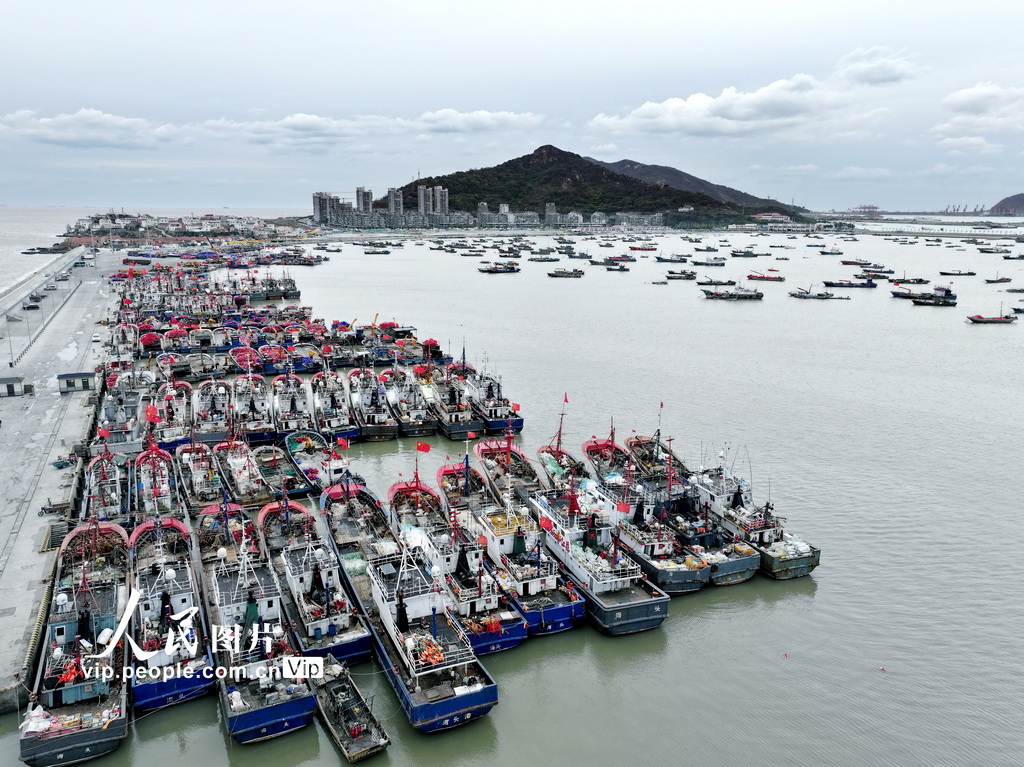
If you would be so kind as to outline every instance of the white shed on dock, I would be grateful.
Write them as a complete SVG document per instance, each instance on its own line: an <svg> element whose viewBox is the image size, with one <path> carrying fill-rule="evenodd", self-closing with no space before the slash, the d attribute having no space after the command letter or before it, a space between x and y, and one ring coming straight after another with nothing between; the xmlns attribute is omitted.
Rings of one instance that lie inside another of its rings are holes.
<svg viewBox="0 0 1024 767"><path fill-rule="evenodd" d="M57 379L60 394L82 391L95 391L95 372L85 372L58 374Z"/></svg>
<svg viewBox="0 0 1024 767"><path fill-rule="evenodd" d="M23 396L25 393L24 378L20 376L15 377L6 377L0 378L0 397L6 397Z"/></svg>

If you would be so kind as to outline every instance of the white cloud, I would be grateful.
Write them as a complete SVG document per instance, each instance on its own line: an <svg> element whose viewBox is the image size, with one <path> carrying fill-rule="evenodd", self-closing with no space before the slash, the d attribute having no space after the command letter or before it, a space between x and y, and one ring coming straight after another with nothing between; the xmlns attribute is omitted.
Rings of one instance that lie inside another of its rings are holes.
<svg viewBox="0 0 1024 767"><path fill-rule="evenodd" d="M148 119L109 114L95 109L82 109L75 113L43 118L32 111L23 110L0 117L0 136L15 136L31 141L57 144L79 148L111 148L134 149L154 148L170 141L185 143L204 138L261 145L272 149L322 152L340 143L364 138L403 135L415 136L417 140L431 134L469 134L496 133L535 127L543 121L543 116L531 113L474 111L464 112L448 109L426 112L415 118L390 117L379 115L360 115L348 118L335 118L303 113L294 113L278 119L236 120L224 117L196 123L160 124Z"/></svg>
<svg viewBox="0 0 1024 767"><path fill-rule="evenodd" d="M630 133L675 133L694 136L741 136L757 134L778 134L792 127L838 119L845 123L875 121L888 113L885 109L865 104L857 87L890 85L913 77L915 69L904 52L893 52L885 47L854 50L838 62L836 69L823 80L808 74L798 74L774 81L747 93L729 85L717 97L702 93L669 98L661 102L647 102L625 115L598 114L589 124L591 130L615 134Z"/></svg>
<svg viewBox="0 0 1024 767"><path fill-rule="evenodd" d="M617 151L618 148L616 143L607 143L591 146L589 151L599 154Z"/></svg>
<svg viewBox="0 0 1024 767"><path fill-rule="evenodd" d="M893 171L885 168L870 168L855 166L846 166L839 170L836 175L840 178L847 179L886 179L893 177Z"/></svg>
<svg viewBox="0 0 1024 767"><path fill-rule="evenodd" d="M969 153L994 154L1002 150L1002 145L989 143L985 138L978 136L963 136L959 137L948 137L936 142L939 147L947 150L950 154L961 155Z"/></svg>
<svg viewBox="0 0 1024 767"><path fill-rule="evenodd" d="M32 141L81 148L113 147L127 149L153 148L178 137L179 131L175 126L157 123L146 119L107 114L99 110L83 108L72 114L59 114L53 117L42 117L32 110L21 110L0 117L3 133L16 135Z"/></svg>
<svg viewBox="0 0 1024 767"><path fill-rule="evenodd" d="M917 68L909 61L907 51L894 51L878 45L868 48L858 48L840 59L833 77L837 80L872 86L893 84L909 79L916 74Z"/></svg>
<svg viewBox="0 0 1024 767"><path fill-rule="evenodd" d="M931 129L931 133L945 137L961 137L976 138L997 133L1016 132L1024 129L1024 88L1000 86L991 82L980 82L973 86L950 93L943 99L942 105L954 115L944 122L934 125Z"/></svg>

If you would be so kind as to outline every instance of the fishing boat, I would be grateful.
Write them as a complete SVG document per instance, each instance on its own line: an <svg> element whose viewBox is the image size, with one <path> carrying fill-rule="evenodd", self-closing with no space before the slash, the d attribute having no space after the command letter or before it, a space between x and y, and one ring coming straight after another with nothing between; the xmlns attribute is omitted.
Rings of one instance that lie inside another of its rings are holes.
<svg viewBox="0 0 1024 767"><path fill-rule="evenodd" d="M272 564L274 575L282 596L282 605L297 653L304 656L330 656L348 663L358 663L368 660L372 652L371 632L359 621L356 605L348 597L344 589L339 562L332 554L329 544L320 540L312 512L305 505L284 497L263 507L256 518L263 558Z"/></svg>
<svg viewBox="0 0 1024 767"><path fill-rule="evenodd" d="M703 246L701 247L695 247L694 250L696 252L718 252L719 248L712 246Z"/></svg>
<svg viewBox="0 0 1024 767"><path fill-rule="evenodd" d="M706 278L695 283L699 286L736 286L736 280L717 280L709 278Z"/></svg>
<svg viewBox="0 0 1024 767"><path fill-rule="evenodd" d="M638 564L618 550L611 521L602 509L581 507L575 491L571 490L567 495L554 492L531 496L530 503L539 525L547 534L544 541L549 551L564 567L576 590L585 598L588 615L602 632L615 636L653 629L661 625L667 616L670 596L644 578Z"/></svg>
<svg viewBox="0 0 1024 767"><path fill-rule="evenodd" d="M449 514L471 507L480 507L495 503L488 483L478 470L469 465L468 453L461 462L443 465L436 473L436 480L441 492L442 501Z"/></svg>
<svg viewBox="0 0 1024 767"><path fill-rule="evenodd" d="M758 281L763 281L784 282L786 277L779 275L768 275L758 272L752 272L747 275L747 279Z"/></svg>
<svg viewBox="0 0 1024 767"><path fill-rule="evenodd" d="M609 265L605 266L606 271L613 272L627 272L631 269L624 264L620 263L621 264Z"/></svg>
<svg viewBox="0 0 1024 767"><path fill-rule="evenodd" d="M127 457L120 453L115 453L110 450L109 445L104 444L101 452L89 461L86 471L86 491L85 496L87 500L86 513L101 521L126 521L131 504L130 486L126 469Z"/></svg>
<svg viewBox="0 0 1024 767"><path fill-rule="evenodd" d="M628 250L633 251L654 252L658 249L655 245L650 245L634 246L630 245Z"/></svg>
<svg viewBox="0 0 1024 767"><path fill-rule="evenodd" d="M923 278L909 278L905 275L902 277L889 276L886 278L888 282L896 284L929 284L930 280Z"/></svg>
<svg viewBox="0 0 1024 767"><path fill-rule="evenodd" d="M125 652L114 637L123 635L131 616L125 611L128 595L128 535L121 526L92 517L67 535L58 550L52 597L44 625L42 647L28 710L19 735L20 760L34 767L72 764L101 756L116 749L127 734L128 717Z"/></svg>
<svg viewBox="0 0 1024 767"><path fill-rule="evenodd" d="M585 601L568 580L560 575L557 561L545 552L540 539L540 530L525 505L507 498L504 505L471 506L464 516L469 530L480 537L480 542L485 546L490 561L487 566L509 603L525 619L529 635L545 635L569 630L579 624L587 614Z"/></svg>
<svg viewBox="0 0 1024 767"><path fill-rule="evenodd" d="M266 482L262 475L252 450L244 440L232 438L218 444L212 449L231 497L242 506L263 504L273 499L273 490Z"/></svg>
<svg viewBox="0 0 1024 767"><path fill-rule="evenodd" d="M194 441L177 448L175 452L175 464L179 478L178 486L183 500L189 509L199 510L221 499L224 492L221 476L209 445Z"/></svg>
<svg viewBox="0 0 1024 767"><path fill-rule="evenodd" d="M412 480L401 480L391 485L387 493L389 516L394 532L399 537L408 529L415 528L432 535L436 534L447 535L449 524L449 520L443 509L441 498L436 491L420 479L418 472L418 455ZM454 548L442 553L454 558Z"/></svg>
<svg viewBox="0 0 1024 767"><path fill-rule="evenodd" d="M554 278L582 278L585 273L583 269L573 269L557 268L550 272L547 273L548 276Z"/></svg>
<svg viewBox="0 0 1024 767"><path fill-rule="evenodd" d="M715 267L716 266L725 266L726 262L726 257L713 257L700 260L695 259L691 260L691 264L695 266Z"/></svg>
<svg viewBox="0 0 1024 767"><path fill-rule="evenodd" d="M689 270L670 270L665 274L666 280L695 280L697 276L695 271Z"/></svg>
<svg viewBox="0 0 1024 767"><path fill-rule="evenodd" d="M827 300L850 300L851 296L837 296L836 294L826 291L812 292L810 288L797 288L797 291L789 291L789 296L800 299Z"/></svg>
<svg viewBox="0 0 1024 767"><path fill-rule="evenodd" d="M877 283L870 279L858 282L847 280L827 280L823 281L824 287L833 288L877 288Z"/></svg>
<svg viewBox="0 0 1024 767"><path fill-rule="evenodd" d="M400 553L378 557L368 562L366 568L374 606L371 623L378 638L384 672L412 726L422 732L433 732L459 726L482 717L498 702L497 684L477 658L464 631L447 609L443 590L432 575L427 572L427 564L413 551L404 548Z"/></svg>
<svg viewBox="0 0 1024 767"><path fill-rule="evenodd" d="M1012 279L1008 277L999 277L997 273L996 278L990 279L984 279L985 283L990 284L1003 284L1008 283L1012 281Z"/></svg>
<svg viewBox="0 0 1024 767"><path fill-rule="evenodd" d="M351 441L359 437L360 429L350 409L350 399L346 387L345 377L330 369L313 374L311 381L313 400L313 413L317 430L335 441L339 438Z"/></svg>
<svg viewBox="0 0 1024 767"><path fill-rule="evenodd" d="M309 724L315 711L315 699L308 683L289 670L297 663L283 623L286 619L280 591L270 565L253 554L252 525L240 515L240 506L225 503L202 510L198 539L203 547L204 589L208 614L212 625L234 628L234 638L214 646L217 666L232 669L231 678L218 679L216 687L224 721L232 738L241 743L252 743L290 733Z"/></svg>
<svg viewBox="0 0 1024 767"><path fill-rule="evenodd" d="M414 373L396 366L385 370L378 377L384 386L387 403L398 425L399 433L403 436L429 436L437 431L437 420L431 413L426 400Z"/></svg>
<svg viewBox="0 0 1024 767"><path fill-rule="evenodd" d="M509 400L505 395L500 377L484 372L471 371L465 378L464 388L466 397L474 412L483 422L484 432L489 435L503 434L508 432L519 433L524 427L524 417L520 413L520 405Z"/></svg>
<svg viewBox="0 0 1024 767"><path fill-rule="evenodd" d="M614 541L618 550L634 561L640 568L647 580L670 596L696 592L709 582L711 566L703 559L685 551L677 540L675 532L666 526L656 513L656 496L628 486L613 495L594 481L585 481L579 489L581 508L601 509L607 515L613 529Z"/></svg>
<svg viewBox="0 0 1024 767"><path fill-rule="evenodd" d="M842 260L839 262L843 265L865 267L871 265L871 262L863 259L855 259L851 260Z"/></svg>
<svg viewBox="0 0 1024 767"><path fill-rule="evenodd" d="M500 274L517 273L521 271L520 266L514 261L497 261L484 266L478 267L478 272L489 274Z"/></svg>
<svg viewBox="0 0 1024 767"><path fill-rule="evenodd" d="M503 438L490 438L474 445L474 452L496 498L502 498L511 493L526 494L546 489L540 476L526 455L510 434Z"/></svg>
<svg viewBox="0 0 1024 767"><path fill-rule="evenodd" d="M621 487L626 481L626 476L631 473L631 455L627 449L615 441L615 430L613 422L610 428L609 437L600 439L595 436L583 443L582 450L585 457L591 464L597 481L603 485L615 488Z"/></svg>
<svg viewBox="0 0 1024 767"><path fill-rule="evenodd" d="M323 677L311 679L321 721L331 738L349 763L361 761L385 750L391 742L387 733L378 719L372 712L373 697L365 698L355 684L346 665L329 656L324 662Z"/></svg>
<svg viewBox="0 0 1024 767"><path fill-rule="evenodd" d="M155 710L203 696L210 692L214 683L212 655L209 644L210 635L193 558L191 531L183 522L172 517L164 516L147 520L133 531L129 539L131 583L137 598L131 629L135 650L131 689L134 708L142 712Z"/></svg>
<svg viewBox="0 0 1024 767"><path fill-rule="evenodd" d="M274 423L271 401L271 394L262 375L248 373L236 377L232 383L233 411L233 427L237 435L251 444L271 442L277 438L277 432Z"/></svg>
<svg viewBox="0 0 1024 767"><path fill-rule="evenodd" d="M966 318L973 324L1009 324L1017 321L1018 317L1016 313L1011 314L992 316L974 315L970 315Z"/></svg>
<svg viewBox="0 0 1024 767"><path fill-rule="evenodd" d="M353 480L353 476L348 459L341 453L348 447L343 439L329 445L323 436L313 431L300 431L286 436L284 447L301 472L313 485L316 490L321 491L331 486Z"/></svg>
<svg viewBox="0 0 1024 767"><path fill-rule="evenodd" d="M784 531L785 519L777 515L770 501L759 507L753 502L751 485L747 480L732 476L725 468L726 456L723 450L719 455L719 466L708 469L701 467L690 477L690 485L694 490L697 507L721 526L727 535L751 545L760 554L760 572L776 579L790 579L807 575L820 563L821 550Z"/></svg>
<svg viewBox="0 0 1024 767"><path fill-rule="evenodd" d="M386 392L374 372L366 368L356 368L348 373L352 412L360 430L360 438L366 441L383 441L396 438L399 433L399 427L387 404Z"/></svg>
<svg viewBox="0 0 1024 767"><path fill-rule="evenodd" d="M939 273L940 276L976 276L976 272L972 271L956 270L940 270Z"/></svg>
<svg viewBox="0 0 1024 767"><path fill-rule="evenodd" d="M701 289L706 299L725 300L762 300L764 295L761 291L741 287L737 287L728 291L721 291Z"/></svg>
<svg viewBox="0 0 1024 767"><path fill-rule="evenodd" d="M195 423L193 430L196 440L209 443L222 441L227 437L230 427L229 416L233 410L230 385L224 381L209 379L201 382L196 390Z"/></svg>
<svg viewBox="0 0 1024 767"><path fill-rule="evenodd" d="M448 369L443 372L434 368L431 374L429 388L424 385L424 392L427 397L430 408L437 420L439 430L447 439L458 440L472 439L484 433L485 424L483 419L474 411L467 395L464 375L461 380Z"/></svg>
<svg viewBox="0 0 1024 767"><path fill-rule="evenodd" d="M193 387L187 381L164 382L157 391L156 406L158 421L153 424L153 435L159 447L172 452L176 447L189 441L193 420Z"/></svg>
<svg viewBox="0 0 1024 767"><path fill-rule="evenodd" d="M178 512L179 503L174 463L170 453L150 443L148 447L138 455L133 465L133 482L136 517L138 522Z"/></svg>
<svg viewBox="0 0 1024 767"><path fill-rule="evenodd" d="M665 256L656 256L656 261L660 263L687 263L689 260L689 256L678 254L673 254Z"/></svg>
<svg viewBox="0 0 1024 767"><path fill-rule="evenodd" d="M674 531L684 550L696 560L704 562L709 569L709 584L716 586L734 585L750 579L758 572L761 560L759 553L746 542L735 540L735 536L727 534L720 524L713 521L706 508L702 510L696 489L687 487L682 496L673 500L671 506L659 515L659 519Z"/></svg>
<svg viewBox="0 0 1024 767"><path fill-rule="evenodd" d="M834 244L826 248L818 250L821 255L843 255L843 251Z"/></svg>
<svg viewBox="0 0 1024 767"><path fill-rule="evenodd" d="M273 380L272 385L275 421L279 439L295 431L315 428L312 403L304 380L293 373L289 372L276 376Z"/></svg>
<svg viewBox="0 0 1024 767"><path fill-rule="evenodd" d="M276 498L280 498L286 495L293 498L301 498L313 492L314 488L313 484L307 476L300 470L285 448L275 445L265 445L253 448L253 454L260 472L264 480L273 492Z"/></svg>
<svg viewBox="0 0 1024 767"><path fill-rule="evenodd" d="M557 490L566 490L573 482L577 487L581 481L590 476L585 464L574 457L563 448L562 437L565 410L564 406L567 401L566 394L560 416L559 427L556 434L548 444L541 447L537 450L540 468L545 475L549 486Z"/></svg>

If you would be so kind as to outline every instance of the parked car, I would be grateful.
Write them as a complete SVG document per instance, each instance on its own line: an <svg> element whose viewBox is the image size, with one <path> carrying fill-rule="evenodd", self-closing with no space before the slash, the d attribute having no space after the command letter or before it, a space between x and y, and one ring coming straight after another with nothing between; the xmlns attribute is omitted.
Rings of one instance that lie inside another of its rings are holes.
<svg viewBox="0 0 1024 767"><path fill-rule="evenodd" d="M47 291L54 291L58 289L57 285L53 284L49 284L45 286L44 290Z"/></svg>
<svg viewBox="0 0 1024 767"><path fill-rule="evenodd" d="M97 342L101 342L101 337L99 333L94 333L92 336L92 342L96 343Z"/></svg>

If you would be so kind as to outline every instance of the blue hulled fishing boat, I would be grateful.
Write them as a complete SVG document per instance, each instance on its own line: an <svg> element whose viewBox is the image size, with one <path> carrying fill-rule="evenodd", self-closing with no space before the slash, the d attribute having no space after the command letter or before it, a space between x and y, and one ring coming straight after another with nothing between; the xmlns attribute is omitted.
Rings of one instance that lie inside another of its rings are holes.
<svg viewBox="0 0 1024 767"><path fill-rule="evenodd" d="M236 504L223 503L203 510L198 534L203 550L205 593L211 623L231 633L214 644L215 658L219 666L231 670L231 677L217 680L217 692L229 734L240 743L250 743L283 735L309 724L315 711L315 698L307 682L293 676L286 663L294 654L282 624L285 619L281 594L269 565L252 554L253 528Z"/></svg>
<svg viewBox="0 0 1024 767"><path fill-rule="evenodd" d="M148 520L134 530L129 540L132 581L138 600L133 618L132 635L136 644L144 652L135 654L132 684L132 700L136 711L151 711L208 694L214 684L212 655L208 643L208 632L193 560L189 528L182 522L169 516Z"/></svg>

